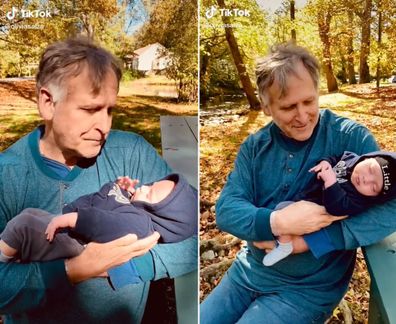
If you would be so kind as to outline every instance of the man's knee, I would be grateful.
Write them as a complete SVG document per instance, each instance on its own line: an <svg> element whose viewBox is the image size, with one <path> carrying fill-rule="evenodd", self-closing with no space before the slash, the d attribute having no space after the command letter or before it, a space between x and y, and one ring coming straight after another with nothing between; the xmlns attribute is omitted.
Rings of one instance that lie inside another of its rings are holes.
<svg viewBox="0 0 396 324"><path fill-rule="evenodd" d="M227 271L220 283L207 297L201 305L200 310L200 324L228 323L232 324L237 322L250 303L252 298L249 291L243 287L235 283L229 278L229 275Z"/></svg>

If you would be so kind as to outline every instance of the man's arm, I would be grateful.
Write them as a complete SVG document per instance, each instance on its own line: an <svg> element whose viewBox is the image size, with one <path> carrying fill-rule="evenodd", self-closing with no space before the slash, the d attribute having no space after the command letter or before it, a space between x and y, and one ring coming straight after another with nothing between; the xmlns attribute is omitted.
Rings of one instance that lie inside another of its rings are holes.
<svg viewBox="0 0 396 324"><path fill-rule="evenodd" d="M305 239L309 247L317 258L333 250L343 250L354 249L358 247L371 245L381 240L396 231L396 219L395 215L396 205L396 199L384 204L373 207L359 214L354 217L350 217L341 222L337 222L322 230L321 237L322 241L327 240L327 249L320 248L318 243L319 237Z"/></svg>
<svg viewBox="0 0 396 324"><path fill-rule="evenodd" d="M252 169L253 157L248 140L242 144L239 151L235 162L234 169L229 175L226 183L216 204L216 222L220 229L230 233L242 239L259 241L266 240L273 240L270 224L270 215L273 210L266 208L259 208L254 205L254 193Z"/></svg>
<svg viewBox="0 0 396 324"><path fill-rule="evenodd" d="M169 244L158 244L146 254L140 257L135 258L118 267L108 270L109 276L114 288L118 289L125 285L148 281L156 280L167 277L172 278L197 270L198 266L198 240L196 234L194 236L183 241Z"/></svg>
<svg viewBox="0 0 396 324"><path fill-rule="evenodd" d="M292 204L281 210L274 212L268 208L259 208L254 205L254 196L252 167L254 158L249 149L249 143L247 140L241 147L236 160L234 169L229 176L226 184L216 205L216 220L217 224L221 229L230 233L244 240L257 241L273 240L273 235L290 234L299 235L317 230L325 226L338 219L326 213L325 209L321 206L310 202L304 201Z"/></svg>
<svg viewBox="0 0 396 324"><path fill-rule="evenodd" d="M62 299L69 293L73 284L93 277L102 276L110 268L121 264L139 255L143 255L156 244L159 237L158 232L142 240L137 240L136 235L128 235L117 240L104 244L90 243L79 256L66 260L61 260L23 264L10 262L8 263L0 262L0 277L2 289L0 291L0 313L4 314L19 313L39 307L46 300Z"/></svg>
<svg viewBox="0 0 396 324"><path fill-rule="evenodd" d="M94 277L101 276L111 268L121 265L131 259L145 254L156 245L160 235L156 232L144 239L138 240L135 234L130 234L110 242L106 243L89 243L81 254L65 261L66 272L70 282L77 283Z"/></svg>
<svg viewBox="0 0 396 324"><path fill-rule="evenodd" d="M0 262L0 280L1 284L0 295L0 314L22 313L29 310L37 308L44 304L46 300L61 300L71 293L72 284L93 277L101 275L109 268L122 263L131 258L145 253L157 242L159 235L154 233L150 238L138 241L133 237L121 238L116 241L103 244L89 244L82 254L67 261L68 268L66 274L65 265L65 260L58 260L46 262L37 262L26 264ZM20 212L23 208L28 184L16 186L11 179L30 179L28 170L14 159L7 164L2 160L0 164L0 179L6 179L11 180L6 182L0 181L0 224L0 230L4 229L7 222Z"/></svg>
<svg viewBox="0 0 396 324"><path fill-rule="evenodd" d="M1 284L0 293L0 314L20 313L38 307L47 299L53 299L62 298L70 291L71 285L66 275L63 259L49 262L22 264L12 262L8 263L0 262L0 280ZM18 181L21 179L28 179L29 172L24 165L20 164L17 157L0 155L0 179L7 179L7 181L0 181L0 231L3 231L8 221L15 216L22 210L23 198L27 195L26 186L15 185L13 181Z"/></svg>

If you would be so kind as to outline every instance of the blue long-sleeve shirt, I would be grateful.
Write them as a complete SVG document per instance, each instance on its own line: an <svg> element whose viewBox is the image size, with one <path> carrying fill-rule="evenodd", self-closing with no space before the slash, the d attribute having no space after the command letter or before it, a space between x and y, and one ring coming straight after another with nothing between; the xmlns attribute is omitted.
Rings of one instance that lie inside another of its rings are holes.
<svg viewBox="0 0 396 324"><path fill-rule="evenodd" d="M170 169L153 148L142 137L135 134L118 131L111 131L104 146L96 160L83 167L76 166L63 179L45 164L40 154L38 144L43 129L39 128L19 140L0 155L0 232L9 220L28 207L40 208L54 214L60 214L64 206L79 197L99 190L101 186L121 175L139 179L144 183L152 182L170 173ZM73 286L69 282L65 272L63 260L47 262L23 264L11 263L0 263L0 314L7 314L7 323L32 322L46 323L50 322L63 323L139 322L143 315L149 283L128 286L114 292L105 279L92 279ZM175 276L192 271L196 268L196 237L178 243L168 244L159 244L145 255L134 259L139 274L146 280L158 279L162 277Z"/></svg>
<svg viewBox="0 0 396 324"><path fill-rule="evenodd" d="M318 259L310 252L291 256L270 267L264 267L261 262L265 252L254 247L252 241L274 240L269 221L270 215L277 204L283 201L291 200L307 186L313 176L308 171L316 162L324 156L340 155L345 151L352 151L361 154L379 149L375 140L366 128L350 120L337 116L328 110L320 111L320 119L310 139L302 143L282 136L279 129L273 122L249 137L241 146L236 160L234 169L230 174L216 206L216 222L221 229L248 241L248 247L240 252L229 271L230 278L251 290L261 292L296 291L300 294L320 311L326 311L331 307L335 306L345 292L353 269L355 252L351 249L376 242L396 230L396 220L390 220L392 212L396 206L394 201L374 207L360 215L332 225L326 233L338 250L327 254Z"/></svg>

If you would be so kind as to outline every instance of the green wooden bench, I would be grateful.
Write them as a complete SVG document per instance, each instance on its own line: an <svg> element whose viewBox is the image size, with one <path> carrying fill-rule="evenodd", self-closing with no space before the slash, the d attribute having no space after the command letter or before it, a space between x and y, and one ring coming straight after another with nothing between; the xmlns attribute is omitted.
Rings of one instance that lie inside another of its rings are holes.
<svg viewBox="0 0 396 324"><path fill-rule="evenodd" d="M363 249L371 280L370 291L369 318L369 324L389 324L396 323L396 232L378 243Z"/></svg>
<svg viewBox="0 0 396 324"><path fill-rule="evenodd" d="M161 130L162 155L172 169L184 175L192 186L198 188L198 116L160 116ZM176 301L177 319L179 324L193 324L198 323L198 271L195 271L175 279L175 289Z"/></svg>
<svg viewBox="0 0 396 324"><path fill-rule="evenodd" d="M195 271L174 279L174 290L175 296L171 296L165 292L173 283L169 283L170 279L162 279L151 284L149 298L143 323L172 323L177 321L178 324L198 324L198 271ZM160 121L161 129L162 154L164 159L173 170L184 175L192 186L198 187L198 116L161 116ZM172 314L168 314L166 307L165 298L169 303L170 298L175 298L176 313L177 319L172 318Z"/></svg>

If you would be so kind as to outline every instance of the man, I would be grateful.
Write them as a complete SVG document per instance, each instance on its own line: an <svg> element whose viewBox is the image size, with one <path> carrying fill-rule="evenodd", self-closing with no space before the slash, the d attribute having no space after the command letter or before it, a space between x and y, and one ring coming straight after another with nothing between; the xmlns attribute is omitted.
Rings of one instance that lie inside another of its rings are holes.
<svg viewBox="0 0 396 324"><path fill-rule="evenodd" d="M0 232L4 229L7 222L27 207L40 208L54 214L60 214L64 206L80 196L97 191L103 184L120 176L140 179L143 183L152 182L170 173L170 169L151 146L141 137L135 134L111 130L111 111L115 104L121 72L115 59L111 54L84 38L78 38L50 45L43 54L36 79L38 106L44 125L16 142L0 156ZM158 232L140 241L132 234L104 244L90 243L80 255L71 259L29 264L0 263L0 314L6 314L6 323L34 322L44 323L136 323L141 321L147 297L150 280L168 276L173 277L193 270L196 265L196 242L194 238L173 244L154 246L159 238ZM132 261L136 284L114 291L104 277L109 269L137 256L143 256Z"/></svg>
<svg viewBox="0 0 396 324"><path fill-rule="evenodd" d="M338 116L327 110L319 112L318 103L319 74L317 61L305 49L292 45L279 45L257 65L257 84L264 113L272 117L272 122L251 136L242 144L235 163L235 168L230 174L216 206L216 220L220 228L248 241L248 246L239 252L235 261L220 283L201 305L201 324L216 323L323 323L329 316L346 291L354 266L356 246L372 244L396 230L396 220L391 215L396 205L395 201L371 209L355 217L336 222L344 218L328 215L323 207L310 202L302 201L290 205L282 210L274 211L276 205L283 201L292 200L310 181L309 170L321 157L333 155L341 155L343 151L351 151L360 154L378 150L375 140L366 128L350 120ZM294 234L293 245L295 254L270 267L263 266L264 249L272 246L273 235ZM320 240L305 242L300 235L318 230L330 224Z"/></svg>

